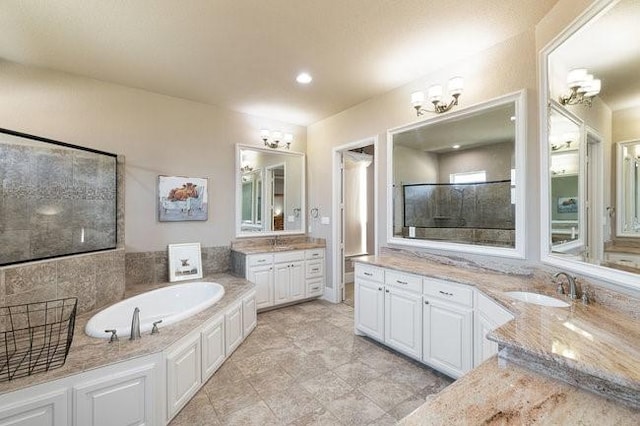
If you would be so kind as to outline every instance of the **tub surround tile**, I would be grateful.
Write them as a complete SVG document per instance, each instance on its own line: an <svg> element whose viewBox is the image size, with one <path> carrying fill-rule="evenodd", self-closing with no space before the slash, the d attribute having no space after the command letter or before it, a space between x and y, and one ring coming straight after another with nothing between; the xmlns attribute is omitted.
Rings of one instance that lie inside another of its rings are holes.
<svg viewBox="0 0 640 426"><path fill-rule="evenodd" d="M42 290L49 287L55 287L56 281L57 262L44 262L31 265L13 267L5 269L5 282L7 295L16 295L16 294Z"/></svg>
<svg viewBox="0 0 640 426"><path fill-rule="evenodd" d="M640 408L640 400L636 397L640 392L640 369L637 364L640 357L640 330L637 326L637 317L640 301L626 296L617 296L612 292L589 284L589 289L595 302L585 306L579 301L572 301L570 308L554 308L528 304L511 299L503 292L515 290L533 291L556 297L551 271L542 268L536 269L525 275L504 274L470 265L455 268L417 256L395 253L391 255L363 257L355 261L446 280L474 286L515 314L515 320L511 321L489 334L489 338L496 341L502 347L511 349L504 352L505 356L522 358L526 362L537 359L540 365L548 366L537 370L564 379L570 383L607 396L615 396ZM615 302L627 298L621 305ZM607 305L598 302L607 300ZM581 278L578 283L586 283Z"/></svg>

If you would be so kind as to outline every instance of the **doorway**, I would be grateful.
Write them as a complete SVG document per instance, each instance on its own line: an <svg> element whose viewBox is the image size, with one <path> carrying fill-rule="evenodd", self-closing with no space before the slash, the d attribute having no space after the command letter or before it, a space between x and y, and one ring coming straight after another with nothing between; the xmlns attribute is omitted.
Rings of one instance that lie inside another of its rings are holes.
<svg viewBox="0 0 640 426"><path fill-rule="evenodd" d="M376 214L377 196L376 139L372 138L334 149L334 204L335 220L333 249L334 257L334 280L335 286L334 302L344 302L352 307L354 303L354 269L352 259L359 256L376 254L377 250Z"/></svg>

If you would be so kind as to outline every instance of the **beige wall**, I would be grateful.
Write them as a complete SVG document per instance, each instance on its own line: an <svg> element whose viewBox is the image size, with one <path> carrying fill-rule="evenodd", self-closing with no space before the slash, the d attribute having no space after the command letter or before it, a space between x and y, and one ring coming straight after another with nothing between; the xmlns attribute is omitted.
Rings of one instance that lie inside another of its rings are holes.
<svg viewBox="0 0 640 426"><path fill-rule="evenodd" d="M235 143L260 144L259 129L265 127L294 133L293 151L306 151L306 130L302 127L279 123L211 106L61 73L26 67L0 60L0 115L3 127L14 130L124 155L126 159L125 182L125 242L127 251L141 251L164 250L169 243L199 241L204 246L226 246L234 236L235 183ZM209 220L204 222L158 223L156 209L156 183L158 175L183 175L209 178Z"/></svg>
<svg viewBox="0 0 640 426"><path fill-rule="evenodd" d="M473 171L485 170L487 173L486 177L487 181L503 180L510 179L511 168L515 166L514 142L507 142L483 146L475 148L458 151L453 151L438 155L439 177L438 183L449 183L450 179L450 174L454 173L475 172Z"/></svg>
<svg viewBox="0 0 640 426"><path fill-rule="evenodd" d="M535 166L538 161L537 126L536 70L535 39L533 29L495 46L481 54L473 56L383 95L365 102L308 127L307 151L309 156L308 191L311 205L321 206L324 216L331 216L331 187L326 184L331 177L331 148L377 135L379 141L378 170L379 201L376 212L379 218L377 230L380 244L385 245L389 218L387 218L387 184L387 130L405 125L416 121L415 113L410 105L410 94L433 83L445 83L451 76L460 75L465 78L465 91L461 99L461 107L468 106L523 89L528 91L527 105L528 115L527 155L529 167L533 169L527 176L527 205L537 206L538 180ZM328 259L333 255L330 245L332 244L331 226L312 222L312 232L314 236L328 239ZM528 208L527 228L530 235L535 235L538 229L537 216L533 208ZM529 238L527 244L527 255L535 259L539 251L537 239ZM332 272L330 262L327 271L332 278Z"/></svg>
<svg viewBox="0 0 640 426"><path fill-rule="evenodd" d="M640 139L640 107L635 107L622 110L618 110L613 113L612 138L614 143L626 141L636 140Z"/></svg>

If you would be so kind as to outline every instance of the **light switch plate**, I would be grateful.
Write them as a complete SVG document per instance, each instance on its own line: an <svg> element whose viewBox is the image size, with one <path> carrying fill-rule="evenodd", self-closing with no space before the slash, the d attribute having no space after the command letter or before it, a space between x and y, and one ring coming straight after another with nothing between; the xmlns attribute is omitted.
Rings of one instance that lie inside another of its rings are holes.
<svg viewBox="0 0 640 426"><path fill-rule="evenodd" d="M411 226L410 228L409 226L409 237L411 238L415 238L415 227Z"/></svg>

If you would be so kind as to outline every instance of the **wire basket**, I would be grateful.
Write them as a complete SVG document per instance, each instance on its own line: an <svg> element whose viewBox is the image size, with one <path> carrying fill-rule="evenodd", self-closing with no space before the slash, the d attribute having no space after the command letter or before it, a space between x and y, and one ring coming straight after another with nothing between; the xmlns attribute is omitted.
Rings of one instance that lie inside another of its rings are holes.
<svg viewBox="0 0 640 426"><path fill-rule="evenodd" d="M73 338L77 305L77 298L67 298L56 300L0 307L0 363L0 382L7 381L60 367L65 363Z"/></svg>

